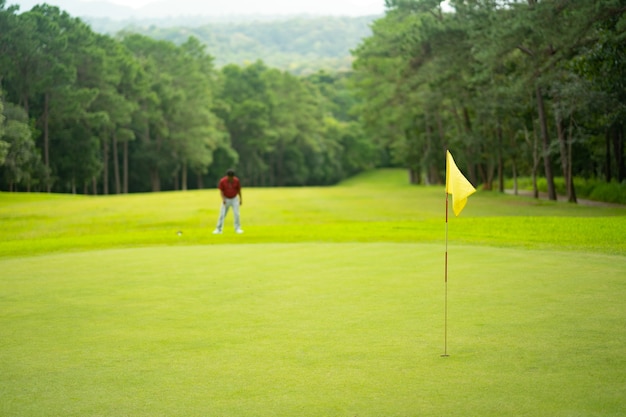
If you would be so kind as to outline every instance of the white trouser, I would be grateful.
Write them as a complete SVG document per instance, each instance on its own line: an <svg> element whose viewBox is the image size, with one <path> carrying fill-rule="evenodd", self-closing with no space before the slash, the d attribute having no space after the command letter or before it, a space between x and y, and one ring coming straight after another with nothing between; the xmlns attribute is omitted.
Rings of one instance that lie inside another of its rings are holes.
<svg viewBox="0 0 626 417"><path fill-rule="evenodd" d="M223 229L224 221L230 207L232 207L234 216L234 226L236 231L241 229L240 221L239 206L239 197L233 198L224 198L224 202L221 207L219 218L217 223L216 230L221 232Z"/></svg>

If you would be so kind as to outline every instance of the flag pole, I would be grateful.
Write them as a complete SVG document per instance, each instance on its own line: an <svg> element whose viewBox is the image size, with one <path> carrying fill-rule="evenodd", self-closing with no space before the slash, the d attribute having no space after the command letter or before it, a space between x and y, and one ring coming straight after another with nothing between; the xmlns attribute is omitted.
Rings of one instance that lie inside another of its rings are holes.
<svg viewBox="0 0 626 417"><path fill-rule="evenodd" d="M448 313L448 217L449 195L452 194L453 206L453 210L456 216L458 216L467 202L467 198L476 191L472 184L466 179L456 165L451 153L448 149L446 152L446 210L445 265L445 304L444 335L444 353L442 357L449 356L447 352Z"/></svg>
<svg viewBox="0 0 626 417"><path fill-rule="evenodd" d="M444 276L445 286L444 319L444 354L441 355L441 357L448 357L447 350L447 332L448 310L448 204L449 198L447 188L445 192L446 198L445 235L445 253Z"/></svg>

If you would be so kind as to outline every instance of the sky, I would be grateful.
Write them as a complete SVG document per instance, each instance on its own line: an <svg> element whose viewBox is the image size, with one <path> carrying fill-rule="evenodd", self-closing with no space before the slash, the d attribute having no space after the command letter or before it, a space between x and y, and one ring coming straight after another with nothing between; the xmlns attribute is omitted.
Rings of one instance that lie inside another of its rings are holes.
<svg viewBox="0 0 626 417"><path fill-rule="evenodd" d="M242 13L257 13L265 11L272 13L282 10L289 14L305 13L328 14L335 14L334 11L341 11L342 15L348 12L355 15L361 15L384 14L385 7L384 6L385 0L256 0L252 1L248 0L218 0L212 1L210 0L202 2L207 6L213 3L217 9L230 2L243 4L243 8ZM164 4L175 5L178 0L104 0L109 2L137 9L150 4L156 4L160 3ZM97 0L82 0L85 1L99 1Z"/></svg>
<svg viewBox="0 0 626 417"><path fill-rule="evenodd" d="M23 12L30 9L33 5L45 2L57 6L73 15L80 16L103 17L110 17L115 19L131 17L147 17L151 18L185 16L230 16L259 15L274 16L308 15L343 16L362 16L383 15L385 11L385 0L8 0L7 5L18 4ZM130 13L128 8L136 9ZM118 7L111 7L111 3Z"/></svg>
<svg viewBox="0 0 626 417"><path fill-rule="evenodd" d="M152 2L154 2L154 0L108 0L109 2L117 4L122 5L128 6L136 9ZM87 1L96 1L94 0L84 0Z"/></svg>

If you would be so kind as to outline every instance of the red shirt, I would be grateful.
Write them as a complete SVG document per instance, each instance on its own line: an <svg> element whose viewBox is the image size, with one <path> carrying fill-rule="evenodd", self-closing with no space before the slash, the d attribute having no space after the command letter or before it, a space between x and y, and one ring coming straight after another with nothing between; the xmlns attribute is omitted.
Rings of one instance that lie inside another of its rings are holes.
<svg viewBox="0 0 626 417"><path fill-rule="evenodd" d="M218 187L226 198L234 198L240 193L241 187L239 179L236 176L232 178L232 181L229 181L229 177L225 175L219 182Z"/></svg>

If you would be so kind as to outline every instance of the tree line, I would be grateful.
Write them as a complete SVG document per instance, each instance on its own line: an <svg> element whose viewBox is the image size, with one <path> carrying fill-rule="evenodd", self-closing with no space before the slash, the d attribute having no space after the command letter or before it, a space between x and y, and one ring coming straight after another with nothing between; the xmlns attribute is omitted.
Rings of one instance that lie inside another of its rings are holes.
<svg viewBox="0 0 626 417"><path fill-rule="evenodd" d="M516 178L520 174L545 178L550 199L556 199L554 177L558 172L564 179L569 200L576 201L573 177L602 178L607 182L626 180L624 137L626 110L626 3L622 0L450 0L446 9L439 0L387 0L388 13L373 24L373 34L356 49L355 74L362 99L360 103L365 130L390 149L396 161L409 167L416 181L441 182L443 148L455 149L472 182L488 189L497 187L502 191L505 177Z"/></svg>
<svg viewBox="0 0 626 417"><path fill-rule="evenodd" d="M5 7L5 0L0 0L0 85L2 89L3 120L0 135L0 169L2 189L15 190L104 194L212 187L227 168L232 167L252 186L278 186L331 184L373 165L374 146L364 139L355 117L346 110L353 100L347 86L347 76L320 72L303 78L269 67L261 61L242 67L231 64L217 70L214 59L196 37L190 37L180 45L134 33L122 33L115 37L96 33L85 23L52 6L42 4L18 15L16 7Z"/></svg>
<svg viewBox="0 0 626 417"><path fill-rule="evenodd" d="M439 0L387 0L387 13L371 25L372 33L353 50L353 71L338 73L319 72L305 76L269 67L262 60L243 66L230 64L219 68L203 43L193 36L175 43L125 31L114 36L94 33L88 25L53 6L41 5L21 14L0 0L0 106L0 189L92 193L121 193L211 187L227 168L234 167L249 186L327 185L377 165L408 167L413 183L441 184L445 178L445 148L451 150L473 184L503 191L505 178L532 177L536 194L538 178L544 178L550 198L556 199L555 175L563 177L570 202L576 200L574 178L600 179L606 183L626 181L624 138L626 107L626 25L624 0L525 0L449 0L445 9Z"/></svg>

